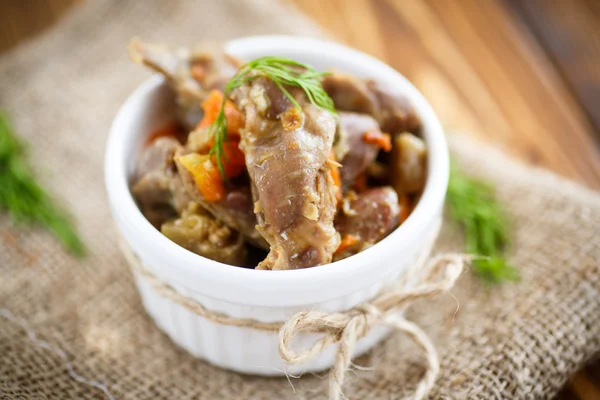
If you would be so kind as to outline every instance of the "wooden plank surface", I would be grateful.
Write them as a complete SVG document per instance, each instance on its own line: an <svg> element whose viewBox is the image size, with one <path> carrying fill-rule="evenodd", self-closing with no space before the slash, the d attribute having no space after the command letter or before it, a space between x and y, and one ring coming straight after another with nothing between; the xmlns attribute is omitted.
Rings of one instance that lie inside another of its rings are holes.
<svg viewBox="0 0 600 400"><path fill-rule="evenodd" d="M600 185L600 0L287 0L314 19L336 39L384 60L409 78L425 95L449 130L458 130L496 145L527 163L544 167L597 189ZM26 38L43 31L49 24L56 22L70 5L81 0L26 0L22 1L0 1L0 51L10 48ZM559 399L600 400L600 362L575 375Z"/></svg>
<svg viewBox="0 0 600 400"><path fill-rule="evenodd" d="M545 49L552 61L568 84L595 127L597 144L600 142L600 1L594 0L577 1L567 0L531 0L527 1L509 0L514 11L529 27L532 33Z"/></svg>
<svg viewBox="0 0 600 400"><path fill-rule="evenodd" d="M0 0L0 52L9 49L25 39L41 32L51 24L55 22L74 4L81 0Z"/></svg>

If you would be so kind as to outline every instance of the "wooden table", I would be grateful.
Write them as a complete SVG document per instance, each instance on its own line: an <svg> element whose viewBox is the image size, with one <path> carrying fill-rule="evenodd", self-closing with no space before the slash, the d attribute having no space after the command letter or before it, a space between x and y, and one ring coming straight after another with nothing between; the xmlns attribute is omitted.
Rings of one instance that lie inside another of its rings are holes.
<svg viewBox="0 0 600 400"><path fill-rule="evenodd" d="M600 189L600 0L284 0L294 3L335 38L388 62L411 80L427 97L448 129L459 130L494 144L527 163L544 167L596 189ZM79 0L17 0L0 4L0 52L57 21L68 8ZM574 376L559 398L591 400L600 398L600 362Z"/></svg>

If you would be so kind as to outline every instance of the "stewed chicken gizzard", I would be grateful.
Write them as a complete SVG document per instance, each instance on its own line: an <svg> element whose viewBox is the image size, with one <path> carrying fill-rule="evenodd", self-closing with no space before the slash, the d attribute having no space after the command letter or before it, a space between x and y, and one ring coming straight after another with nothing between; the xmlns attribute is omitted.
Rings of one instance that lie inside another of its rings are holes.
<svg viewBox="0 0 600 400"><path fill-rule="evenodd" d="M219 50L176 49L133 40L129 48L131 57L164 75L175 96L177 112L172 125L152 133L138 160L132 190L141 210L148 220L168 238L185 248L202 256L232 265L269 270L284 270L319 266L351 256L377 243L402 223L414 208L425 186L427 149L420 135L420 120L406 99L388 92L373 80L364 80L340 73L322 73L305 64L279 57L264 57L244 63Z"/></svg>

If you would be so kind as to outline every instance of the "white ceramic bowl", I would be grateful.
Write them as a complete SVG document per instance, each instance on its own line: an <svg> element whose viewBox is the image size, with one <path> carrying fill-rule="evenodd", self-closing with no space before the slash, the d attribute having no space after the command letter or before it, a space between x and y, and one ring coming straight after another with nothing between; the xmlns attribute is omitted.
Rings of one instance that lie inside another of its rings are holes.
<svg viewBox="0 0 600 400"><path fill-rule="evenodd" d="M129 190L129 180L142 145L150 133L173 118L173 97L163 79L157 76L144 83L130 96L115 118L109 138L105 162L106 184L113 215L121 234L145 267L181 293L194 299L209 309L235 317L250 318L266 322L283 321L302 310L314 309L330 312L346 310L373 297L386 285L399 278L427 246L427 242L440 223L449 170L448 150L441 126L431 107L413 85L391 67L361 52L333 43L307 38L275 36L262 36L238 39L227 43L227 51L245 61L265 55L284 56L311 64L322 71L332 68L358 76L371 78L382 83L391 91L405 96L415 108L423 123L423 135L429 151L427 184L421 199L413 213L400 227L376 245L350 258L327 265L308 269L285 271L259 271L230 266L194 254L167 239L147 221L138 208ZM276 333L220 325L193 314L185 308L158 295L141 276L133 272L145 308L159 326L172 340L192 354L221 367L247 373L269 375L324 370L333 364L335 345L328 349L307 365L288 366L279 358ZM388 329L380 328L373 331L357 343L356 355L365 352L385 336ZM318 336L306 334L299 337L298 346L307 345Z"/></svg>

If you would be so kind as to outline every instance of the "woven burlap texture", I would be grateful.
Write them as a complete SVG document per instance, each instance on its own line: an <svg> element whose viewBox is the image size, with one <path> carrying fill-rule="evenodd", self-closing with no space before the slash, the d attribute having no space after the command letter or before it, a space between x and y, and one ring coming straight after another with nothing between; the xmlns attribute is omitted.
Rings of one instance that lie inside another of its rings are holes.
<svg viewBox="0 0 600 400"><path fill-rule="evenodd" d="M42 181L74 214L91 254L82 262L69 257L45 231L14 229L6 217L0 217L0 308L25 318L40 337L65 351L77 373L105 384L117 399L317 399L326 397L327 385L323 376L306 376L289 382L285 379L251 377L225 371L193 358L172 344L155 326L143 310L128 269L119 251L103 185L103 154L111 120L128 94L149 74L127 60L125 46L131 36L185 45L206 39L224 39L257 33L281 33L320 36L320 29L287 7L273 1L157 1L131 2L107 1L86 2L44 36L3 55L0 61L0 106L9 113L18 132L31 144L31 159ZM410 310L408 317L421 325L433 338L441 359L441 371L432 398L546 398L554 396L572 373L600 353L600 196L545 172L520 166L487 147L456 137L451 142L455 157L466 169L493 182L513 221L513 247L510 258L523 271L521 283L488 288L467 272L451 294L421 302ZM0 399L105 399L104 392L70 379L63 359L31 342L21 326L0 316ZM423 360L402 335L394 335L356 362L370 369L355 371L345 392L352 399L397 399L412 391L423 371ZM460 251L462 244L454 227L446 222L437 251ZM461 307L455 315L457 300Z"/></svg>

